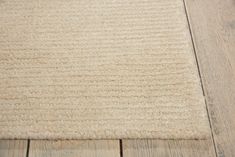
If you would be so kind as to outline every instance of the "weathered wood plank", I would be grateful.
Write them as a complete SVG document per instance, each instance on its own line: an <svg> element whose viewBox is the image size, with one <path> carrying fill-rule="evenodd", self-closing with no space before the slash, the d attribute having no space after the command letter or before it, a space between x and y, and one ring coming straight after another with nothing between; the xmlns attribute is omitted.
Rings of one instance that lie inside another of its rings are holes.
<svg viewBox="0 0 235 157"><path fill-rule="evenodd" d="M149 157L200 157L215 157L214 148L211 140L124 140L123 143L123 156L126 157L144 157L142 156Z"/></svg>
<svg viewBox="0 0 235 157"><path fill-rule="evenodd" d="M27 140L0 140L0 157L26 157L27 147Z"/></svg>
<svg viewBox="0 0 235 157"><path fill-rule="evenodd" d="M71 140L57 141L37 140L31 140L30 145L29 153L29 157L60 157L58 156L64 157L62 156L71 157L79 157L77 156L86 157L111 157L109 156L115 157L119 157L120 155L119 141L117 140Z"/></svg>
<svg viewBox="0 0 235 157"><path fill-rule="evenodd" d="M213 134L217 153L219 157L235 157L235 83L235 0L211 0L207 1L203 0L185 0L193 37L196 51L203 84L210 117L211 121Z"/></svg>

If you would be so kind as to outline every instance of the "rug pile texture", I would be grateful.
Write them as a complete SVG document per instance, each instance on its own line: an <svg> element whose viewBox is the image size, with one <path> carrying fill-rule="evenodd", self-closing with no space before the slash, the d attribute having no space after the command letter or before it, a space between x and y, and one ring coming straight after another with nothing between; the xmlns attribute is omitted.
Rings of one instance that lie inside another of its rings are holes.
<svg viewBox="0 0 235 157"><path fill-rule="evenodd" d="M205 103L201 86L186 16L182 0L47 0L2 0L0 4L0 139L103 139L136 138L185 139L203 139L209 136L209 126Z"/></svg>

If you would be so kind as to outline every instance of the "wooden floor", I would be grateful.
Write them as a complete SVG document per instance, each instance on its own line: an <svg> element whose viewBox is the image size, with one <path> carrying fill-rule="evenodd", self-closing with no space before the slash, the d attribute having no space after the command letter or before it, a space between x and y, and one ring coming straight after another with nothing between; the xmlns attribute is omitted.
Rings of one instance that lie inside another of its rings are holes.
<svg viewBox="0 0 235 157"><path fill-rule="evenodd" d="M235 157L235 0L184 0L185 8L187 15L198 64L202 83L206 100L211 127L211 138L207 140L158 140L154 139L142 140L85 140L63 141L29 140L0 140L0 157L79 157L154 157L215 157Z"/></svg>

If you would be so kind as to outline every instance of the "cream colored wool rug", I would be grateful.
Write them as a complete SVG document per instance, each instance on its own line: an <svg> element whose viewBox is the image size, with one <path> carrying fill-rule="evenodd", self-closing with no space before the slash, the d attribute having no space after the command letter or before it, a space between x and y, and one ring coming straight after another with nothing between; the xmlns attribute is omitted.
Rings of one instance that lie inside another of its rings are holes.
<svg viewBox="0 0 235 157"><path fill-rule="evenodd" d="M14 138L21 139L29 138L34 139L94 139L133 138L190 139L198 138L202 139L209 136L209 126L204 99L201 86L182 0L47 0L1 0L0 5L0 139Z"/></svg>

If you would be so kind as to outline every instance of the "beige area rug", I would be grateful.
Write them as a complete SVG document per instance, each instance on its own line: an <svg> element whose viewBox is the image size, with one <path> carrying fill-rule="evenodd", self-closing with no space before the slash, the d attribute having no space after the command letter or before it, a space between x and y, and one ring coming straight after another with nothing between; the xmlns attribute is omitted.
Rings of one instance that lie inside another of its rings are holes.
<svg viewBox="0 0 235 157"><path fill-rule="evenodd" d="M186 139L202 139L209 136L209 126L204 99L201 86L182 0L49 0L0 0L0 139L10 138L23 139L27 138L36 139L102 139L135 138Z"/></svg>

